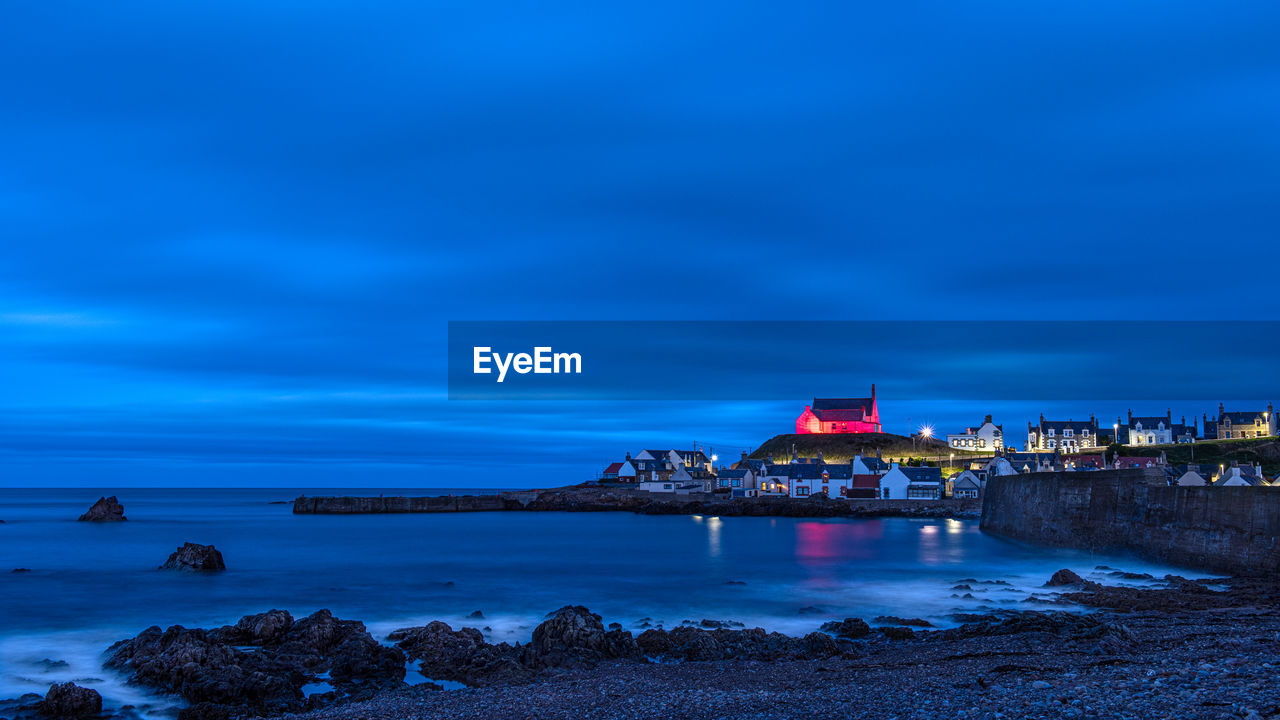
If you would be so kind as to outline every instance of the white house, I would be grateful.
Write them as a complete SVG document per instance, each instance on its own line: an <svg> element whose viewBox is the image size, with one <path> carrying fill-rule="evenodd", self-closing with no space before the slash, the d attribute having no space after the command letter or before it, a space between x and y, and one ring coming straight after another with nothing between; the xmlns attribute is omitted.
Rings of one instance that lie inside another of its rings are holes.
<svg viewBox="0 0 1280 720"><path fill-rule="evenodd" d="M684 484L668 481L646 481L638 484L638 490L654 493L662 493L683 494L700 493L704 492L704 485L700 482L688 484Z"/></svg>
<svg viewBox="0 0 1280 720"><path fill-rule="evenodd" d="M856 455L851 462L853 475L878 475L882 476L888 472L890 468L888 464L878 457L864 457L860 455Z"/></svg>
<svg viewBox="0 0 1280 720"><path fill-rule="evenodd" d="M881 499L938 499L945 496L945 485L942 480L940 467L905 467L894 463L888 472L880 479Z"/></svg>
<svg viewBox="0 0 1280 720"><path fill-rule="evenodd" d="M951 479L952 485L952 496L958 498L976 498L980 497L985 484L979 474L970 469L966 469Z"/></svg>
<svg viewBox="0 0 1280 720"><path fill-rule="evenodd" d="M1259 466L1240 466L1237 462L1233 462L1231 466L1224 469L1222 474L1214 484L1214 487L1255 486L1268 486Z"/></svg>
<svg viewBox="0 0 1280 720"><path fill-rule="evenodd" d="M1218 469L1203 465L1193 465L1187 465L1185 472L1180 475L1176 481L1177 485L1182 486L1201 487L1213 484L1214 474L1212 470Z"/></svg>
<svg viewBox="0 0 1280 720"><path fill-rule="evenodd" d="M981 425L977 427L966 428L964 433L947 435L948 446L954 449L976 451L1001 451L1004 446L1002 425L993 424L992 415L988 414Z"/></svg>

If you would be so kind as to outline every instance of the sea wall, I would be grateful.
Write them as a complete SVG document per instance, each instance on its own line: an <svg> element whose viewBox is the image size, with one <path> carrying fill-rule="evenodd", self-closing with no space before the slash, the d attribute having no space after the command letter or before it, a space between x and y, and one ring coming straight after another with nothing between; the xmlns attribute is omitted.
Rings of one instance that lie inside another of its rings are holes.
<svg viewBox="0 0 1280 720"><path fill-rule="evenodd" d="M981 526L986 532L1035 543L1092 550L1127 550L1153 560L1230 574L1255 575L1275 573L1280 567L1280 489L1257 487L1168 487L1163 471L1144 469L1090 472L1053 472L991 478L987 485L981 511Z"/></svg>
<svg viewBox="0 0 1280 720"><path fill-rule="evenodd" d="M843 517L880 517L891 516L937 518L978 518L980 502L974 499L914 500L871 500L764 498L729 498L711 493L684 495L655 494L629 489L589 487L570 487L546 490L513 491L490 496L403 497L355 497L351 496L301 497L294 501L294 514L361 514L502 511L546 511L581 512L626 511L641 514L701 514L723 516Z"/></svg>

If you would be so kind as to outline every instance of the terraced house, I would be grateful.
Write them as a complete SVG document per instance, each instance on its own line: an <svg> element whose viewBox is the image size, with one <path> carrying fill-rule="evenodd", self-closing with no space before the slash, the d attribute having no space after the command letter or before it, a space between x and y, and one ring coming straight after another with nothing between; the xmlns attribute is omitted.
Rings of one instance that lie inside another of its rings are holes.
<svg viewBox="0 0 1280 720"><path fill-rule="evenodd" d="M1099 446L1098 424L1095 417L1091 415L1089 421L1049 421L1041 414L1038 426L1028 423L1028 432L1027 451L1045 451L1069 453Z"/></svg>
<svg viewBox="0 0 1280 720"><path fill-rule="evenodd" d="M1206 439L1241 439L1265 437L1277 435L1277 419L1271 402L1265 410L1226 412L1224 403L1220 403L1217 421L1205 417ZM1211 426L1213 430L1213 436L1208 432Z"/></svg>

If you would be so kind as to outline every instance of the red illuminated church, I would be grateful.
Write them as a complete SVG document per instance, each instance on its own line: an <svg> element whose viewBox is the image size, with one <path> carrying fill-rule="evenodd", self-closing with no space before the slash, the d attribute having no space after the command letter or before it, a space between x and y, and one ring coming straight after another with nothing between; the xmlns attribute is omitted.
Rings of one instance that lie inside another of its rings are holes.
<svg viewBox="0 0 1280 720"><path fill-rule="evenodd" d="M806 406L804 412L796 419L796 434L861 433L882 433L876 398L875 384L872 384L870 398L814 398L812 406Z"/></svg>

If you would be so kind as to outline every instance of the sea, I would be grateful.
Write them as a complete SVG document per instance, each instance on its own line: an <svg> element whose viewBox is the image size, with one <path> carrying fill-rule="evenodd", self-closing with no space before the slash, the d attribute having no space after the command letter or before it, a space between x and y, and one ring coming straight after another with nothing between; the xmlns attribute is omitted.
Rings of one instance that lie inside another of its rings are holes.
<svg viewBox="0 0 1280 720"><path fill-rule="evenodd" d="M300 617L325 607L343 619L360 619L381 640L393 629L439 621L480 628L490 641L525 642L545 615L565 605L581 605L631 630L716 619L798 635L813 631L830 619L889 616L925 619L942 628L957 624L956 613L1045 608L1033 600L1050 596L1043 583L1060 567L1107 583L1141 585L1151 581L1121 579L1115 572L1206 577L1200 573L1128 557L1031 546L984 534L974 519L868 519L734 518L711 516L649 516L626 513L498 512L396 515L292 515L290 502L301 494L413 496L492 493L496 490L434 488L342 489L187 488L183 489L0 489L0 635L0 699L47 691L51 683L69 680L99 690L109 708L133 704L142 716L171 717L182 701L126 684L123 676L102 666L106 648L151 626L215 627L277 607ZM215 574L158 570L170 553L187 541L217 546L229 569ZM118 495L128 519L121 523L81 523L76 518L102 495Z"/></svg>

